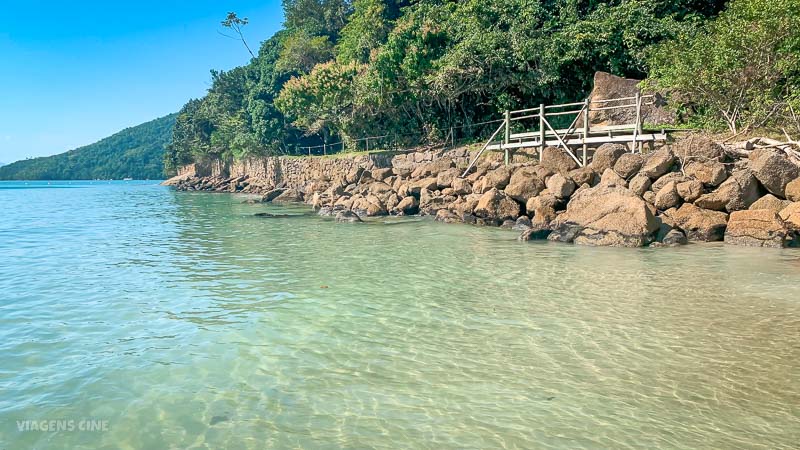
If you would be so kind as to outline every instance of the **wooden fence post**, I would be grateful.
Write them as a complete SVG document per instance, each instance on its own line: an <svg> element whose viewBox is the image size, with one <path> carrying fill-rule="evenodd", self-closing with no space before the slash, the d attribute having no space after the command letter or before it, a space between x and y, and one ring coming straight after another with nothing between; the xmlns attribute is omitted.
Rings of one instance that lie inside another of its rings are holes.
<svg viewBox="0 0 800 450"><path fill-rule="evenodd" d="M327 145L325 141L323 144L323 155L327 155Z"/></svg>
<svg viewBox="0 0 800 450"><path fill-rule="evenodd" d="M546 145L545 119L545 104L540 104L539 112L540 124L540 143L539 160L541 163L542 159L543 151Z"/></svg>
<svg viewBox="0 0 800 450"><path fill-rule="evenodd" d="M505 165L509 165L509 150L507 146L510 142L510 110L505 110L505 121L504 144L504 159Z"/></svg>
<svg viewBox="0 0 800 450"><path fill-rule="evenodd" d="M589 123L590 103L589 97L585 101L584 106L583 129L583 136L582 157L583 167L586 167L588 163L587 148L586 139L587 139L590 127Z"/></svg>

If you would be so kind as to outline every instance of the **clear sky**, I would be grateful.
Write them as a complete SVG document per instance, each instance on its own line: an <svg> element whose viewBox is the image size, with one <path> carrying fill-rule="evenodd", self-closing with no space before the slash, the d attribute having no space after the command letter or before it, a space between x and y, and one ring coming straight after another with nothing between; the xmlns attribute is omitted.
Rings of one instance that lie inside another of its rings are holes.
<svg viewBox="0 0 800 450"><path fill-rule="evenodd" d="M280 0L125 0L115 1L9 0L3 2L0 18L0 162L7 163L29 157L55 154L97 141L122 129L177 111L188 99L203 96L210 83L210 69L227 69L247 63L250 57L241 43L219 35L223 29L220 24L229 10L251 20L243 30L254 52L260 43L278 30L283 20Z"/></svg>

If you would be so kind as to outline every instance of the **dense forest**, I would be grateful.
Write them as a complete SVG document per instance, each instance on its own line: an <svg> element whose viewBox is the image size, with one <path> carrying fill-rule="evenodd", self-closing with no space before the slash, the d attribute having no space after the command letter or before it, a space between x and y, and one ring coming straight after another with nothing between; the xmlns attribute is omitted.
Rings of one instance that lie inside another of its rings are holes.
<svg viewBox="0 0 800 450"><path fill-rule="evenodd" d="M594 72L600 70L622 76L646 79L648 87L667 93L682 120L714 130L727 127L733 131L791 121L797 124L800 41L800 0L462 0L283 0L285 20L283 29L262 43L250 63L229 71L212 71L212 85L205 97L189 101L178 114L173 141L164 157L167 170L200 159L300 153L303 146L342 141L348 149L358 148L358 137L383 136L408 146L441 141L454 129L458 139L484 136L486 131L480 124L504 110L539 104L575 101L587 96ZM247 20L230 13L224 24L245 36Z"/></svg>
<svg viewBox="0 0 800 450"><path fill-rule="evenodd" d="M81 180L104 179L122 179L128 177L136 179L160 179L164 178L163 156L167 145L171 140L176 114L172 114L167 116L126 129L92 144L57 155L23 160L0 167L0 179L7 180Z"/></svg>

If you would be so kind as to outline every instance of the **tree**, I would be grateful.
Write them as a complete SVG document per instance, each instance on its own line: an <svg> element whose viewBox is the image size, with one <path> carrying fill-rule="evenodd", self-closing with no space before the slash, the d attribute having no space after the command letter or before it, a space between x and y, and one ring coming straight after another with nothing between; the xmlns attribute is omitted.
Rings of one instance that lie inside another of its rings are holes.
<svg viewBox="0 0 800 450"><path fill-rule="evenodd" d="M230 29L234 31L252 57L256 58L246 41L242 32L242 27L246 26L249 22L249 18L239 18L235 12L228 12L225 20L221 22L222 26ZM236 39L237 38L223 34L223 35Z"/></svg>
<svg viewBox="0 0 800 450"><path fill-rule="evenodd" d="M652 87L670 92L676 107L696 109L695 120L708 127L723 122L732 133L796 117L796 93L800 80L800 3L796 0L733 0L727 9L714 21L693 32L685 32L676 40L665 43L652 49L649 61Z"/></svg>

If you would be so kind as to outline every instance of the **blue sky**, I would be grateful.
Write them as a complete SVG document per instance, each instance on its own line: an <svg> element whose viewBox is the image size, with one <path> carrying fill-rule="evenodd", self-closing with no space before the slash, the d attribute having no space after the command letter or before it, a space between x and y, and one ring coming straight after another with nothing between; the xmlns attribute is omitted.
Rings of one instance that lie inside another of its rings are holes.
<svg viewBox="0 0 800 450"><path fill-rule="evenodd" d="M229 10L251 19L244 31L252 48L257 49L259 44L277 31L283 20L280 0L248 1L174 0L66 1L10 0L4 3L0 15L0 162L7 163L29 157L51 155L94 142L125 128L177 111L188 99L203 96L210 83L209 69L227 69L247 63L251 57L240 43L222 36L220 22Z"/></svg>

